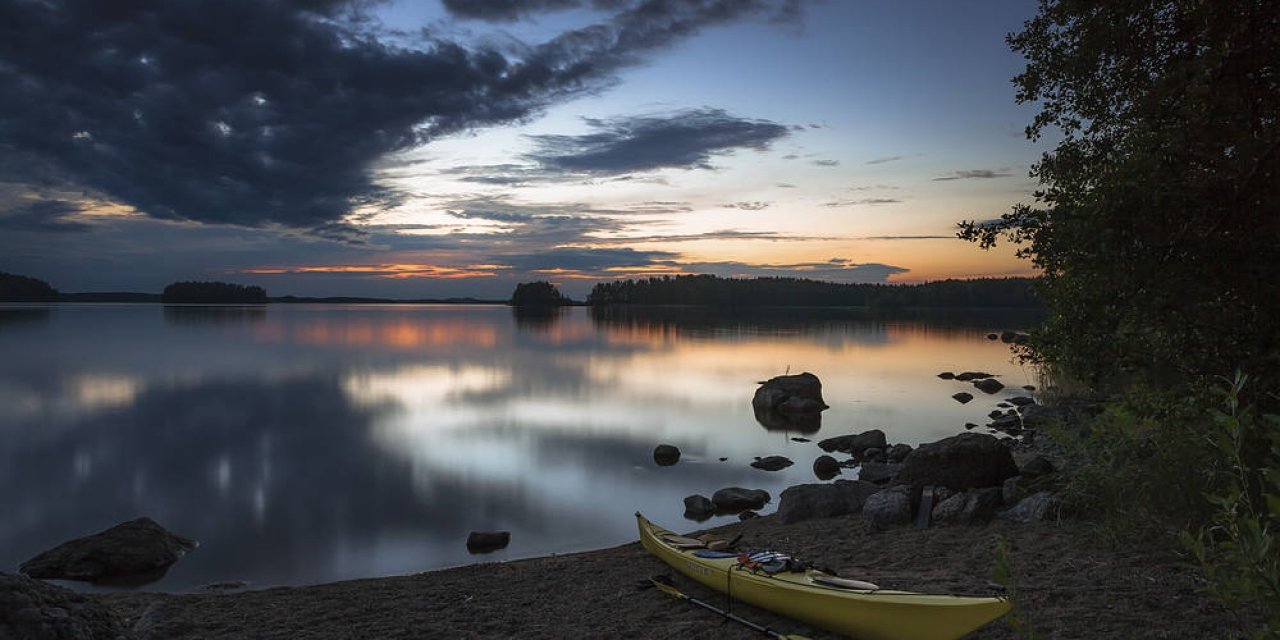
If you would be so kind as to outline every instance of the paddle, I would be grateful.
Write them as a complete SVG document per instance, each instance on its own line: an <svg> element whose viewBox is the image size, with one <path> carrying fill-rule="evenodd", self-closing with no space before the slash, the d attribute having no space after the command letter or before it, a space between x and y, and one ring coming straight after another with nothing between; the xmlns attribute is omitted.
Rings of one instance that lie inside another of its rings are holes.
<svg viewBox="0 0 1280 640"><path fill-rule="evenodd" d="M660 590L676 598L709 610L733 621L737 622L777 640L808 640L805 636L783 634L725 611L707 603L687 595L677 589L666 576L657 576L650 579L651 583Z"/></svg>

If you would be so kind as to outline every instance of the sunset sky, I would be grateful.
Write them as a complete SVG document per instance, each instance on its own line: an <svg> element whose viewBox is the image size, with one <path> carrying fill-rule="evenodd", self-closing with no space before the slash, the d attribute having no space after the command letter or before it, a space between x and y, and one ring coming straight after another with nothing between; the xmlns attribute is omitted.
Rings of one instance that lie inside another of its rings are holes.
<svg viewBox="0 0 1280 640"><path fill-rule="evenodd" d="M1028 142L1022 133L1035 107L1015 105L1011 79L1023 66L1003 41L1036 11L1032 0L967 3L768 0L171 0L143 2L0 0L0 270L41 278L63 291L157 291L174 280L213 279L265 286L270 295L361 295L405 298L454 296L505 297L517 282L546 278L579 299L598 280L685 272L734 276L787 275L848 282L907 282L1031 273L1007 248L986 252L953 237L957 220L992 218L1032 196L1028 169L1051 141Z"/></svg>

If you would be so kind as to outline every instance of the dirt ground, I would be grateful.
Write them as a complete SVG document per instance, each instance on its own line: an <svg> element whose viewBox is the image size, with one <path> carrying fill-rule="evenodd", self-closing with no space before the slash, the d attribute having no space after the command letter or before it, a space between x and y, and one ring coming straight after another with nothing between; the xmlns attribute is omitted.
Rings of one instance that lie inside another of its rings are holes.
<svg viewBox="0 0 1280 640"><path fill-rule="evenodd" d="M726 598L678 574L642 549L638 542L611 549L502 563L490 563L414 575L225 594L178 595L135 593L97 596L126 617L142 639L277 638L682 638L758 638L760 634L639 584L656 574L670 574L683 592L723 607ZM1039 638L1223 638L1244 636L1239 620L1197 591L1198 579L1168 543L1112 549L1095 543L1086 525L1072 522L1023 525L999 521L984 526L894 530L867 534L859 515L783 525L769 516L715 529L726 537L744 533L739 548L786 550L801 558L886 587L930 592L987 593L996 563L996 541L1003 537L1011 546L1010 560L1021 594L1018 610ZM836 636L743 604L734 604L735 614L782 631L822 639ZM1003 619L969 636L986 640L1021 637ZM660 523L679 530L681 522Z"/></svg>

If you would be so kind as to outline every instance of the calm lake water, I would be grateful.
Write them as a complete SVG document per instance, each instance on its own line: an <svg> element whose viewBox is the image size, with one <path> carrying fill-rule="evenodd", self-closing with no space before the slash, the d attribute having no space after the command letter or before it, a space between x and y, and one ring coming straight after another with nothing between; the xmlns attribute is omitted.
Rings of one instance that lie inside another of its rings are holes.
<svg viewBox="0 0 1280 640"><path fill-rule="evenodd" d="M0 307L0 571L15 571L22 561L51 546L144 515L202 544L149 589L179 591L218 581L247 581L254 586L307 584L606 547L636 540L635 510L680 531L730 522L733 515L698 524L683 518L683 497L731 486L765 489L775 496L789 485L816 481L811 469L820 439L880 427L891 441L915 445L962 432L964 422L984 423L994 404L1035 382L1035 372L1013 360L1006 345L985 339L989 331L1029 325L1027 316L950 312L933 318L885 319L850 311L780 310L715 314L698 309L638 311L601 318L580 307L526 318L503 306L369 305L275 305L255 307L68 304ZM756 421L749 403L758 381L788 371L816 373L829 406L817 432L769 430ZM936 373L980 369L1000 375L1008 389L991 397ZM482 557L468 554L464 541L471 530L511 530L510 547ZM787 455L796 464L778 473L749 468L754 456ZM651 454L658 443L676 444L684 455L675 467L657 467ZM949 397L962 389L981 397L964 406Z"/></svg>

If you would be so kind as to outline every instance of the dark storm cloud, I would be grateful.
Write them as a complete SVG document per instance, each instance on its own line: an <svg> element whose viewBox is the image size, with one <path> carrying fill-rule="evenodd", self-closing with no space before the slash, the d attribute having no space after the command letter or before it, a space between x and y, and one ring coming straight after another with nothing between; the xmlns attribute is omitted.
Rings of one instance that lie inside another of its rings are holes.
<svg viewBox="0 0 1280 640"><path fill-rule="evenodd" d="M131 206L152 217L249 226L277 225L312 230L327 237L350 237L341 221L355 207L386 204L396 196L373 181L370 170L379 158L461 130L524 120L550 104L607 86L619 68L639 62L643 54L697 33L703 27L749 17L778 17L791 2L703 0L617 4L616 12L601 23L563 33L544 43L500 50L440 40L419 42L416 49L399 48L377 40L363 13L372 2L361 0L162 0L128 2L0 0L0 145L9 166L24 167L9 180L73 188Z"/></svg>
<svg viewBox="0 0 1280 640"><path fill-rule="evenodd" d="M606 175L614 175L667 168L711 168L710 158L744 148L763 150L776 140L789 134L789 127L769 121L738 118L718 109L705 108L684 111L662 116L638 116L605 120L589 119L585 121L597 132L581 135L530 135L538 149L525 156L549 170Z"/></svg>
<svg viewBox="0 0 1280 640"><path fill-rule="evenodd" d="M54 232L81 232L90 230L89 224L67 219L82 211L81 207L74 203L58 200L44 200L35 202L0 213L0 228L12 230Z"/></svg>
<svg viewBox="0 0 1280 640"><path fill-rule="evenodd" d="M956 171L951 174L933 179L935 181L946 181L966 179L991 179L1012 176L1008 168L1003 168L999 169L984 169L962 170Z"/></svg>
<svg viewBox="0 0 1280 640"><path fill-rule="evenodd" d="M481 20L495 22L511 22L537 13L563 10L578 7L584 3L579 0L443 0L443 4L449 12L459 18Z"/></svg>

